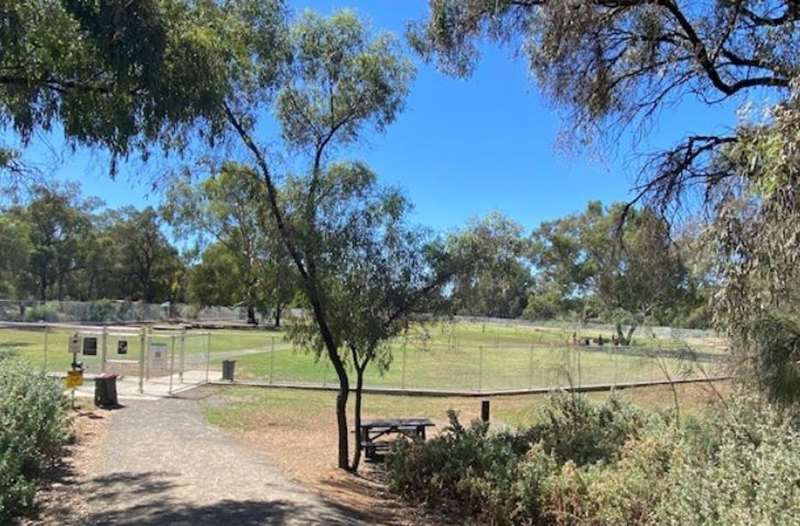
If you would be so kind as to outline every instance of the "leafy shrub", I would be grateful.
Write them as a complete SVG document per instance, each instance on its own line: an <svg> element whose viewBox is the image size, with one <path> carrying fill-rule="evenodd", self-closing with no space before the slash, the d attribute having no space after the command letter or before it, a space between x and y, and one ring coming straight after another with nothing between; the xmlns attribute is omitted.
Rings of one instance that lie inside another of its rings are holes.
<svg viewBox="0 0 800 526"><path fill-rule="evenodd" d="M392 488L411 500L433 503L456 501L460 510L493 524L619 525L704 524L800 524L800 412L769 403L765 397L737 395L702 422L691 420L679 429L666 419L644 413L613 397L602 404L590 404L584 397L559 394L550 397L542 410L540 423L530 429L512 432L490 433L485 425L477 423L465 429L451 413L451 423L442 435L428 442L401 445L390 458L387 466Z"/></svg>
<svg viewBox="0 0 800 526"><path fill-rule="evenodd" d="M572 461L579 466L592 463L613 461L624 444L629 439L637 437L649 418L629 403L614 395L599 405L591 403L586 397L562 392L551 395L540 412L539 423L527 433L532 441L541 442L546 453L552 453L559 462Z"/></svg>
<svg viewBox="0 0 800 526"><path fill-rule="evenodd" d="M86 310L83 321L94 322L102 322L117 321L117 309L115 303L110 300L98 300L89 303Z"/></svg>
<svg viewBox="0 0 800 526"><path fill-rule="evenodd" d="M50 462L57 458L68 438L69 422L66 399L59 383L39 373L34 372L17 360L0 360L0 523L30 508L35 490L35 479Z"/></svg>
<svg viewBox="0 0 800 526"><path fill-rule="evenodd" d="M408 442L398 444L396 452L389 457L387 465L390 473L390 486L392 490L412 500L438 504L444 501L457 501L468 514L481 512L501 515L504 508L503 495L513 482L514 466L519 455L519 439L511 434L488 435L486 424L476 421L466 428L459 422L456 412L448 411L450 423L438 437L426 443Z"/></svg>
<svg viewBox="0 0 800 526"><path fill-rule="evenodd" d="M50 303L45 303L32 306L25 309L24 321L29 322L56 322L60 321L60 317L58 307L56 304Z"/></svg>
<svg viewBox="0 0 800 526"><path fill-rule="evenodd" d="M797 429L797 422L792 416L755 398L736 397L728 410L712 422L709 431L715 438L711 448L684 448L686 454L674 457L672 466L661 488L665 493L654 513L654 524L723 524L743 526L753 524L800 524L800 434Z"/></svg>
<svg viewBox="0 0 800 526"><path fill-rule="evenodd" d="M413 501L437 504L448 501L458 502L460 511L476 515L497 524L535 524L552 521L556 510L577 510L580 504L568 505L557 500L573 490L578 501L587 494L583 477L572 476L584 465L614 463L627 441L638 437L642 426L651 419L628 404L613 396L601 405L591 404L584 396L556 394L549 397L541 412L540 423L528 430L488 433L488 426L478 421L465 428L453 412L449 412L450 424L439 436L425 443L408 443L399 445L387 464L391 489Z"/></svg>

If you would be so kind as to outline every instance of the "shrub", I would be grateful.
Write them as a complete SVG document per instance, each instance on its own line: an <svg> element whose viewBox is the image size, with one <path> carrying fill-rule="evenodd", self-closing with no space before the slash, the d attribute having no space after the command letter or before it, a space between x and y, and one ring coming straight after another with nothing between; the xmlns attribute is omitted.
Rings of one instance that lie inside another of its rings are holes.
<svg viewBox="0 0 800 526"><path fill-rule="evenodd" d="M514 466L519 455L519 440L512 434L488 435L486 424L476 421L466 428L459 422L456 412L448 411L450 423L439 436L425 443L417 442L400 443L394 453L390 455L387 464L390 475L390 487L394 491L413 501L439 504L445 501L457 501L469 514L484 513L500 517L506 513L504 497L514 479Z"/></svg>
<svg viewBox="0 0 800 526"><path fill-rule="evenodd" d="M94 322L104 322L117 321L117 309L115 303L110 300L98 300L89 303L83 318L83 321Z"/></svg>
<svg viewBox="0 0 800 526"><path fill-rule="evenodd" d="M12 516L25 511L32 505L36 478L46 466L59 456L68 438L69 422L66 399L59 383L39 373L34 372L17 360L0 360L0 524Z"/></svg>
<svg viewBox="0 0 800 526"><path fill-rule="evenodd" d="M24 321L29 322L56 322L61 321L57 304L48 303L31 306L25 309L24 317Z"/></svg>
<svg viewBox="0 0 800 526"><path fill-rule="evenodd" d="M638 436L648 422L647 415L632 405L613 394L600 405L592 403L584 396L561 392L549 396L539 415L540 423L533 427L527 434L532 441L541 442L546 452L552 453L560 463L572 461L579 466L592 463L613 461L627 440Z"/></svg>
<svg viewBox="0 0 800 526"><path fill-rule="evenodd" d="M475 422L464 428L453 411L449 413L450 425L437 437L425 443L402 443L388 459L387 466L391 490L413 501L434 504L450 501L458 502L460 512L479 516L486 521L497 524L532 524L560 522L560 517L592 516L596 511L587 499L591 497L591 482L605 466L612 465L621 455L627 442L637 439L643 426L658 422L613 395L604 404L594 405L581 395L556 394L549 397L541 412L540 423L530 429L489 433L486 424ZM620 503L618 515L635 516ZM603 486L597 486L597 499L601 500ZM646 491L647 483L642 481L638 494ZM630 464L638 468L639 464L631 460Z"/></svg>
<svg viewBox="0 0 800 526"><path fill-rule="evenodd" d="M800 524L800 435L797 430L797 422L791 416L757 399L737 397L731 402L729 411L721 414L712 422L708 432L716 438L708 448L684 448L685 455L676 456L662 487L665 493L655 513L655 524L723 524L743 526L753 524Z"/></svg>

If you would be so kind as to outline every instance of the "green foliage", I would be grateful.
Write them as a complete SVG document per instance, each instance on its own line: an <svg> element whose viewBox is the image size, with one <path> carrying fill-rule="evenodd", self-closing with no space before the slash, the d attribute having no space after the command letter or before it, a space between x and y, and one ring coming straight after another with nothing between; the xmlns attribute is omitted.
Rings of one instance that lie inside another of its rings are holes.
<svg viewBox="0 0 800 526"><path fill-rule="evenodd" d="M135 2L70 0L13 0L4 3L3 15L5 23L0 27L0 67L4 72L0 88L1 119L26 142L36 131L50 131L58 122L63 128L66 138L74 144L106 147L116 159L137 152L145 156L156 146L168 151L181 150L186 146L188 129L203 121L205 125L201 137L211 142L222 129L221 104L231 89L234 65L248 58L234 52L240 42L251 38L254 29L237 22L230 12L244 2L220 4L179 0L144 0ZM278 2L260 2L261 19L282 19L282 10Z"/></svg>
<svg viewBox="0 0 800 526"><path fill-rule="evenodd" d="M531 429L531 435L534 440L541 443L545 451L561 463L571 461L580 466L600 462L613 462L626 441L638 437L639 432L647 422L647 417L640 411L618 397L611 396L601 405L592 404L586 397L562 393L552 394L540 415L541 423Z"/></svg>
<svg viewBox="0 0 800 526"><path fill-rule="evenodd" d="M746 357L746 361L739 363L739 369L745 380L749 379L758 383L758 385L772 401L787 406L796 405L800 400L800 327L797 319L792 317L766 314L753 320L741 331L747 336L737 345L736 354L741 357Z"/></svg>
<svg viewBox="0 0 800 526"><path fill-rule="evenodd" d="M521 226L498 213L493 213L480 220L471 221L465 229L450 236L448 240L448 251L461 267L452 293L453 307L458 314L507 318L518 318L526 307L527 293L531 283L531 274L528 264L530 252L530 246Z"/></svg>
<svg viewBox="0 0 800 526"><path fill-rule="evenodd" d="M24 321L29 322L56 322L60 321L59 308L57 303L43 303L41 304L34 305L25 309L24 317Z"/></svg>
<svg viewBox="0 0 800 526"><path fill-rule="evenodd" d="M718 406L704 421L690 421L683 427L675 427L668 419L644 413L612 398L596 407L580 397L557 395L548 400L537 425L524 431L491 433L480 423L464 429L452 415L450 426L438 437L425 443L401 444L390 458L387 467L392 490L413 501L439 504L452 501L475 518L495 524L617 525L704 524L797 524L800 513L800 441L798 413L772 405L760 398L735 393L727 403Z"/></svg>
<svg viewBox="0 0 800 526"><path fill-rule="evenodd" d="M59 456L68 438L69 424L67 405L60 382L34 372L15 360L0 360L0 521L4 521L31 508L36 487L36 479L49 464Z"/></svg>
<svg viewBox="0 0 800 526"><path fill-rule="evenodd" d="M550 311L559 308L563 317L571 311L581 318L596 317L618 325L618 336L626 342L635 328L645 322L667 324L694 308L697 302L692 281L680 255L671 240L669 225L647 209L627 209L618 202L606 209L598 202L590 202L584 212L542 224L533 234L533 260L537 270L535 290L541 298L532 307ZM623 327L628 327L629 334L623 334Z"/></svg>
<svg viewBox="0 0 800 526"><path fill-rule="evenodd" d="M490 435L486 425L477 421L466 428L460 423L455 412L449 411L450 424L438 437L425 443L400 443L394 453L389 457L387 465L391 490L410 499L436 505L450 500L459 502L465 513L473 515L484 514L498 518L508 514L508 494L516 472L515 465L520 454L527 449L527 442L524 436L509 434Z"/></svg>
<svg viewBox="0 0 800 526"><path fill-rule="evenodd" d="M110 300L99 300L90 302L83 320L80 321L99 322L116 321L119 309L115 307L114 303Z"/></svg>
<svg viewBox="0 0 800 526"><path fill-rule="evenodd" d="M628 471L649 469L650 457L640 458L644 453L625 453L626 444L636 443L645 427L659 427L658 419L648 418L641 412L613 397L600 406L595 406L582 396L563 394L551 395L541 412L540 423L526 430L489 433L487 425L477 421L465 428L454 413L449 413L450 425L437 437L425 443L401 443L388 460L387 467L391 489L409 499L434 504L450 501L458 502L461 510L499 524L546 523L561 513L588 494L588 480L583 480L583 474L605 469L623 457L632 467L615 480L620 487ZM613 482L607 482L596 492L611 499ZM640 474L636 495L643 498L648 482ZM627 502L621 502L607 512L625 515Z"/></svg>
<svg viewBox="0 0 800 526"><path fill-rule="evenodd" d="M255 311L275 311L277 323L281 312L293 298L295 293L295 273L263 196L265 191L263 184L250 167L230 162L222 165L212 177L193 185L189 178L177 180L169 189L162 213L177 235L185 239L194 239L199 249L204 248L201 261L189 275L189 295L192 301L202 306L244 304L253 315Z"/></svg>
<svg viewBox="0 0 800 526"><path fill-rule="evenodd" d="M800 438L796 419L752 396L740 396L731 401L732 410L722 414L707 431L713 438L712 447L688 449L684 454L674 456L671 468L661 486L663 495L654 511L653 524L727 524L744 526L754 524L800 524Z"/></svg>

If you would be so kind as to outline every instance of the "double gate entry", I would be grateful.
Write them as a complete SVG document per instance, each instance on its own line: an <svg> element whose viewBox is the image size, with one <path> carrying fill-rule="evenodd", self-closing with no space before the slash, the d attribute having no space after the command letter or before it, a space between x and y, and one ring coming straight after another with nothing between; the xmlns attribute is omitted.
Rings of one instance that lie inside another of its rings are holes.
<svg viewBox="0 0 800 526"><path fill-rule="evenodd" d="M87 373L114 373L120 375L121 388L135 390L139 393L170 394L187 386L207 383L209 379L210 352L209 345L210 336L208 332L191 332L183 327L130 328L125 327L88 328L77 330L81 352L78 357Z"/></svg>

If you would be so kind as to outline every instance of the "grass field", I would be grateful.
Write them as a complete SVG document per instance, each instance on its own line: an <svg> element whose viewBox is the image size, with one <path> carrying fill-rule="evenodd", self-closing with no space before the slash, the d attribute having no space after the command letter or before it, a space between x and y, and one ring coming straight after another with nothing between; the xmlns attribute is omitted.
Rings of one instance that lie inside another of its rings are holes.
<svg viewBox="0 0 800 526"><path fill-rule="evenodd" d="M586 348L572 346L572 331L566 329L460 322L432 324L417 327L406 337L392 342L393 361L388 370L381 372L373 368L367 371L366 384L370 386L429 389L496 390L654 380L685 377L696 364L676 354L676 349L685 348L686 342L641 337L629 348L607 346ZM200 370L207 366L217 374L223 360L236 360L237 378L279 383L335 384L336 378L326 358L318 360L309 352L294 348L279 331L236 329L205 331L189 331L182 345L179 331L154 331L151 341L166 344L168 361L174 348L174 370ZM0 352L13 353L48 371L65 371L72 357L66 350L72 329L12 328L2 327L0 331ZM140 335L133 330L111 329L106 345L110 371L123 360L129 362L129 372L135 370L141 351ZM715 365L707 359L718 351L715 345L696 342L692 344L706 359L702 366L713 374ZM98 356L80 356L90 373L100 371L99 349ZM127 353L122 355L117 352L119 340L127 341ZM585 336L597 337L597 332Z"/></svg>
<svg viewBox="0 0 800 526"><path fill-rule="evenodd" d="M223 390L225 402L208 404L204 410L209 421L224 428L246 431L270 427L269 421L300 428L317 421L335 426L335 393L292 389L247 387L233 386ZM426 417L434 419L439 427L447 423L446 412L452 408L467 422L480 416L480 399L465 397L436 397L383 395L369 394L364 397L363 413L365 418L406 417ZM539 407L547 395L495 396L491 406L492 419L496 424L514 427L533 425L537 420ZM675 386L681 416L700 416L705 409L728 391L727 383L715 383L713 390L708 383ZM619 396L642 408L660 411L674 411L673 392L669 386L624 389L618 392ZM610 395L607 391L585 395L595 401L602 401Z"/></svg>

